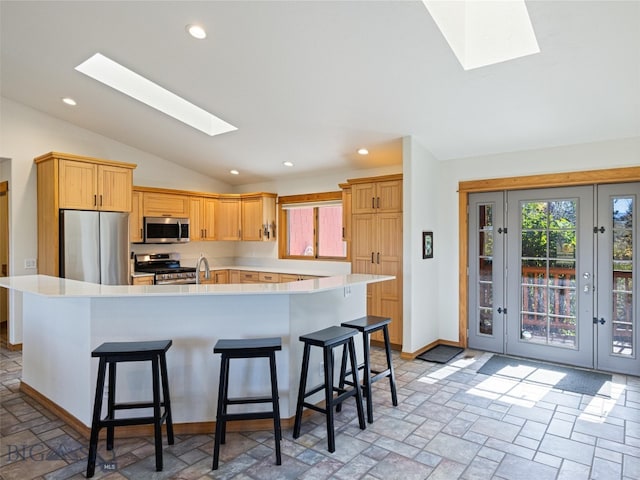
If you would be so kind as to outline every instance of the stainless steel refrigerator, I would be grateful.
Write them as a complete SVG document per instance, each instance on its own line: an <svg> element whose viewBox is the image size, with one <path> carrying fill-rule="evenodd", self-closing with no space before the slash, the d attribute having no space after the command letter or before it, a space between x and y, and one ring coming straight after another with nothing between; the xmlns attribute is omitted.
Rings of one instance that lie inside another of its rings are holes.
<svg viewBox="0 0 640 480"><path fill-rule="evenodd" d="M60 277L94 283L112 285L124 285L129 283L129 232L128 213L67 210L60 210Z"/></svg>

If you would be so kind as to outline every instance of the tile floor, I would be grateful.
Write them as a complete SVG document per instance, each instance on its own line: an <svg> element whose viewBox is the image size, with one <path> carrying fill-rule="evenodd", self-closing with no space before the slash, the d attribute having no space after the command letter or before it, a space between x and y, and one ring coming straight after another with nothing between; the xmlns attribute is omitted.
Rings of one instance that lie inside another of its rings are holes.
<svg viewBox="0 0 640 480"><path fill-rule="evenodd" d="M392 407L387 383L383 380L374 385L374 422L362 432L358 427L352 398L336 418L336 453L327 452L324 416L315 413L305 421L300 439L292 440L291 429L285 430L282 443L283 461L281 466L275 466L272 432L229 433L221 451L220 470L211 471L213 435L179 435L174 445L164 447L164 472L154 472L154 450L151 438L117 439L114 453L105 451L103 441L99 453L103 462L97 466L95 478L110 479L373 479L465 479L546 480L615 479L628 480L640 478L640 377L614 375L610 396L587 396L476 373L492 354L468 350L445 366L420 360L405 361L394 355L400 405ZM84 479L87 441L49 411L20 392L21 353L0 349L0 479ZM374 365L383 360L382 350L374 349Z"/></svg>

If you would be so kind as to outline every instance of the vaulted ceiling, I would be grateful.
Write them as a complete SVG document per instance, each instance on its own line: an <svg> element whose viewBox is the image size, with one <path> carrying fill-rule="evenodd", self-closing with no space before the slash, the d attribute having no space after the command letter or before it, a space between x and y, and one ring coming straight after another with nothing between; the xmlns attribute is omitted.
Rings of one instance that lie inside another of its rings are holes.
<svg viewBox="0 0 640 480"><path fill-rule="evenodd" d="M627 137L640 136L640 1L540 1L526 2L542 53L464 72L421 1L295 1L291 2L149 1L1 1L0 6L1 92L2 96L234 185L264 181L280 177L401 164L400 138L411 134L440 160ZM74 67L98 51L236 126L238 130L212 138L125 96L77 72ZM186 35L185 26L197 22L206 28L209 36L200 42ZM73 97L79 105L70 108L60 101L63 96ZM360 146L370 149L366 158L355 153ZM281 165L286 160L296 163L291 169ZM242 173L236 177L228 173L234 168Z"/></svg>

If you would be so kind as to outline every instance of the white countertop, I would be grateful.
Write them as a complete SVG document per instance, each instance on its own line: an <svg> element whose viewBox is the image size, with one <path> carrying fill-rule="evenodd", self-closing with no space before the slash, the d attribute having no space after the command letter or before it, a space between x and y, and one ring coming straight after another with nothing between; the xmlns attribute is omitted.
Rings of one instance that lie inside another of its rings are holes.
<svg viewBox="0 0 640 480"><path fill-rule="evenodd" d="M375 283L395 279L392 276L357 274L350 274L286 283L224 284L160 285L137 285L113 286L96 284L43 275L36 275L5 277L0 277L0 286L19 291L50 297L130 297L204 295L245 295L268 294L305 294L347 287L353 285ZM258 271L255 266L247 269ZM276 273L272 268L267 271ZM237 266L233 269L242 269Z"/></svg>

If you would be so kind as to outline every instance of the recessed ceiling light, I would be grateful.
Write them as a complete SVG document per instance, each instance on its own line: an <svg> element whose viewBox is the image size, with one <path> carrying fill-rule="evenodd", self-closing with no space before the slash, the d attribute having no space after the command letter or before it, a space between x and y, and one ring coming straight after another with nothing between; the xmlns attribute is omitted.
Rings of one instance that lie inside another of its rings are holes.
<svg viewBox="0 0 640 480"><path fill-rule="evenodd" d="M99 53L96 54L74 68L76 70L157 110L211 136L213 136L238 129L210 113L123 66Z"/></svg>
<svg viewBox="0 0 640 480"><path fill-rule="evenodd" d="M424 4L464 69L468 70L502 62L541 52L540 51L524 0L496 1L484 1L466 0L451 2L436 0L422 0Z"/></svg>
<svg viewBox="0 0 640 480"><path fill-rule="evenodd" d="M199 25L191 24L192 25L187 25L186 28L187 32L193 37L197 39L205 39L207 35L205 30L204 29L204 28Z"/></svg>
<svg viewBox="0 0 640 480"><path fill-rule="evenodd" d="M77 104L77 102L73 99L69 97L64 97L61 101L70 106L76 106Z"/></svg>
<svg viewBox="0 0 640 480"><path fill-rule="evenodd" d="M293 167L294 165L294 163L290 161L284 161L283 164L284 166L289 167Z"/></svg>
<svg viewBox="0 0 640 480"><path fill-rule="evenodd" d="M357 152L358 154L363 155L368 155L369 151L365 148L360 148Z"/></svg>
<svg viewBox="0 0 640 480"><path fill-rule="evenodd" d="M238 170L234 169L231 169L229 173L233 175L239 175L240 172Z"/></svg>

